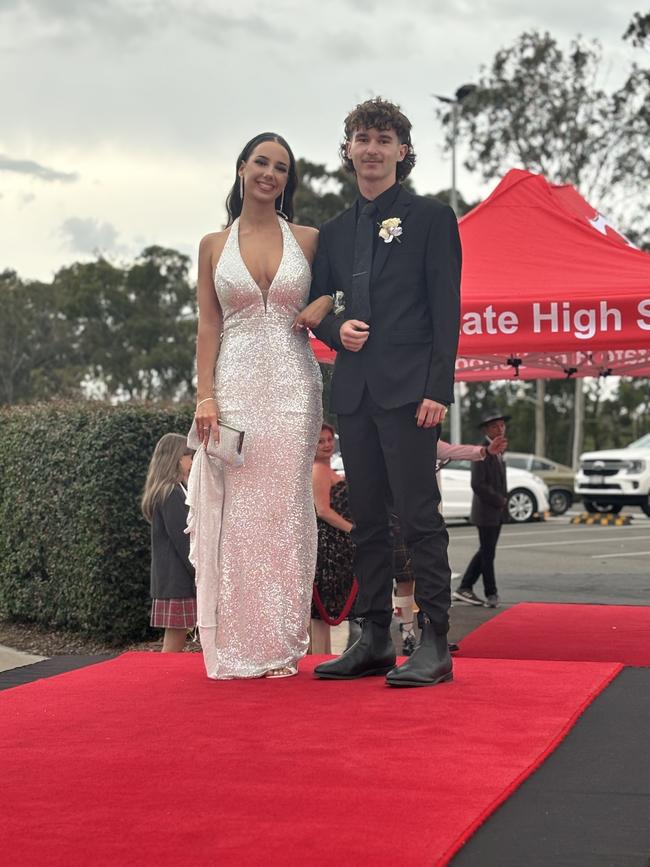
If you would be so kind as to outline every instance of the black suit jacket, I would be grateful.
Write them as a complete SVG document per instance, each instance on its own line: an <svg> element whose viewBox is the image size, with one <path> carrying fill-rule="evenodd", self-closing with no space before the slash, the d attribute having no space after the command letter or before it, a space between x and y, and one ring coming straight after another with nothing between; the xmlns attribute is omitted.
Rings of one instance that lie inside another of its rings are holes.
<svg viewBox="0 0 650 867"><path fill-rule="evenodd" d="M351 314L329 314L315 331L316 335L337 352L331 391L330 410L346 415L358 408L366 384L373 399L386 410L428 398L447 404L453 402L454 371L459 332L461 249L456 218L451 208L434 199L416 196L401 188L388 216L401 218L403 233L399 241L388 243L379 240L374 253L370 287L371 316L369 340L357 354L343 349L339 334L340 326ZM349 296L351 291L356 220L356 204L321 227L318 251L314 260L311 299L341 290Z"/></svg>
<svg viewBox="0 0 650 867"><path fill-rule="evenodd" d="M505 518L505 509L507 498L506 465L502 457L487 453L484 460L473 462L471 469L471 483L473 494L470 520L477 526L499 526ZM489 446L490 440L486 438L482 444Z"/></svg>
<svg viewBox="0 0 650 867"><path fill-rule="evenodd" d="M151 541L152 549L150 594L152 598L166 599L171 598L187 598L196 595L194 567L189 563L189 537L185 532L188 510L182 488L177 484L165 501L154 508L151 527Z"/></svg>

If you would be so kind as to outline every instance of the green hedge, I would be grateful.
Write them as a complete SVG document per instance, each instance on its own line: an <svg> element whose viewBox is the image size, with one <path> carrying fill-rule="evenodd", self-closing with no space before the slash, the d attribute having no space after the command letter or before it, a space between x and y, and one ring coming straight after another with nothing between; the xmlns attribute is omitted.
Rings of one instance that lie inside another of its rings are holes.
<svg viewBox="0 0 650 867"><path fill-rule="evenodd" d="M150 405L127 405L114 407L99 403L69 404L57 403L3 408L0 415L0 617L78 630L116 644L146 636L148 627L150 547L149 528L138 506L150 457L157 440L167 431L185 433L191 424L192 410L189 406L166 408Z"/></svg>

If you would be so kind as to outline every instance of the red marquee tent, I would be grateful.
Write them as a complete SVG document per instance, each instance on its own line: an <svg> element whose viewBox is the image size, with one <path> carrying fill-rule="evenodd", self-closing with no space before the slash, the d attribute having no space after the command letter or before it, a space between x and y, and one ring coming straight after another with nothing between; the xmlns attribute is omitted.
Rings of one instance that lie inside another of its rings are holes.
<svg viewBox="0 0 650 867"><path fill-rule="evenodd" d="M463 256L461 332L456 374L458 380L508 379L518 375L524 378L555 378L571 375L650 375L650 256L632 246L569 185L555 187L539 175L511 169L487 199L460 220ZM317 341L313 344L319 360L331 360L333 354Z"/></svg>

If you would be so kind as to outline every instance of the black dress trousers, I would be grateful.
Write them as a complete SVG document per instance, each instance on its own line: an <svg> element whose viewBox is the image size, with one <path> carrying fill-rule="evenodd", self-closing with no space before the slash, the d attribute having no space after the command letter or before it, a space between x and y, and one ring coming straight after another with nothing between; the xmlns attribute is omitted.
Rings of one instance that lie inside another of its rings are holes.
<svg viewBox="0 0 650 867"><path fill-rule="evenodd" d="M438 509L440 498L435 472L438 428L419 428L416 423L417 403L385 410L374 401L366 388L361 404L354 413L339 415L339 436L348 485L350 506L354 521L352 537L356 546L355 574L359 583L359 591L355 606L355 614L387 627L392 618L392 586L393 582L392 543L389 526L389 516L391 509L398 516L405 542L411 553L415 582L415 599L420 610L419 621L426 613L438 633L448 632L450 601L450 572L447 555L448 533Z"/></svg>

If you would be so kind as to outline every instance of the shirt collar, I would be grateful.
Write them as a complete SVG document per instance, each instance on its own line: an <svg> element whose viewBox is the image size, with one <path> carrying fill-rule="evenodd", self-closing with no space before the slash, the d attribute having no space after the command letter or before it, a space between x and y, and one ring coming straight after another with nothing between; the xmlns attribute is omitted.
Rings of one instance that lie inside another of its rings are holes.
<svg viewBox="0 0 650 867"><path fill-rule="evenodd" d="M383 192L373 200L366 199L360 193L357 202L357 207L358 213L369 201L374 201L379 216L386 215L394 203L402 185L397 181L393 185Z"/></svg>

